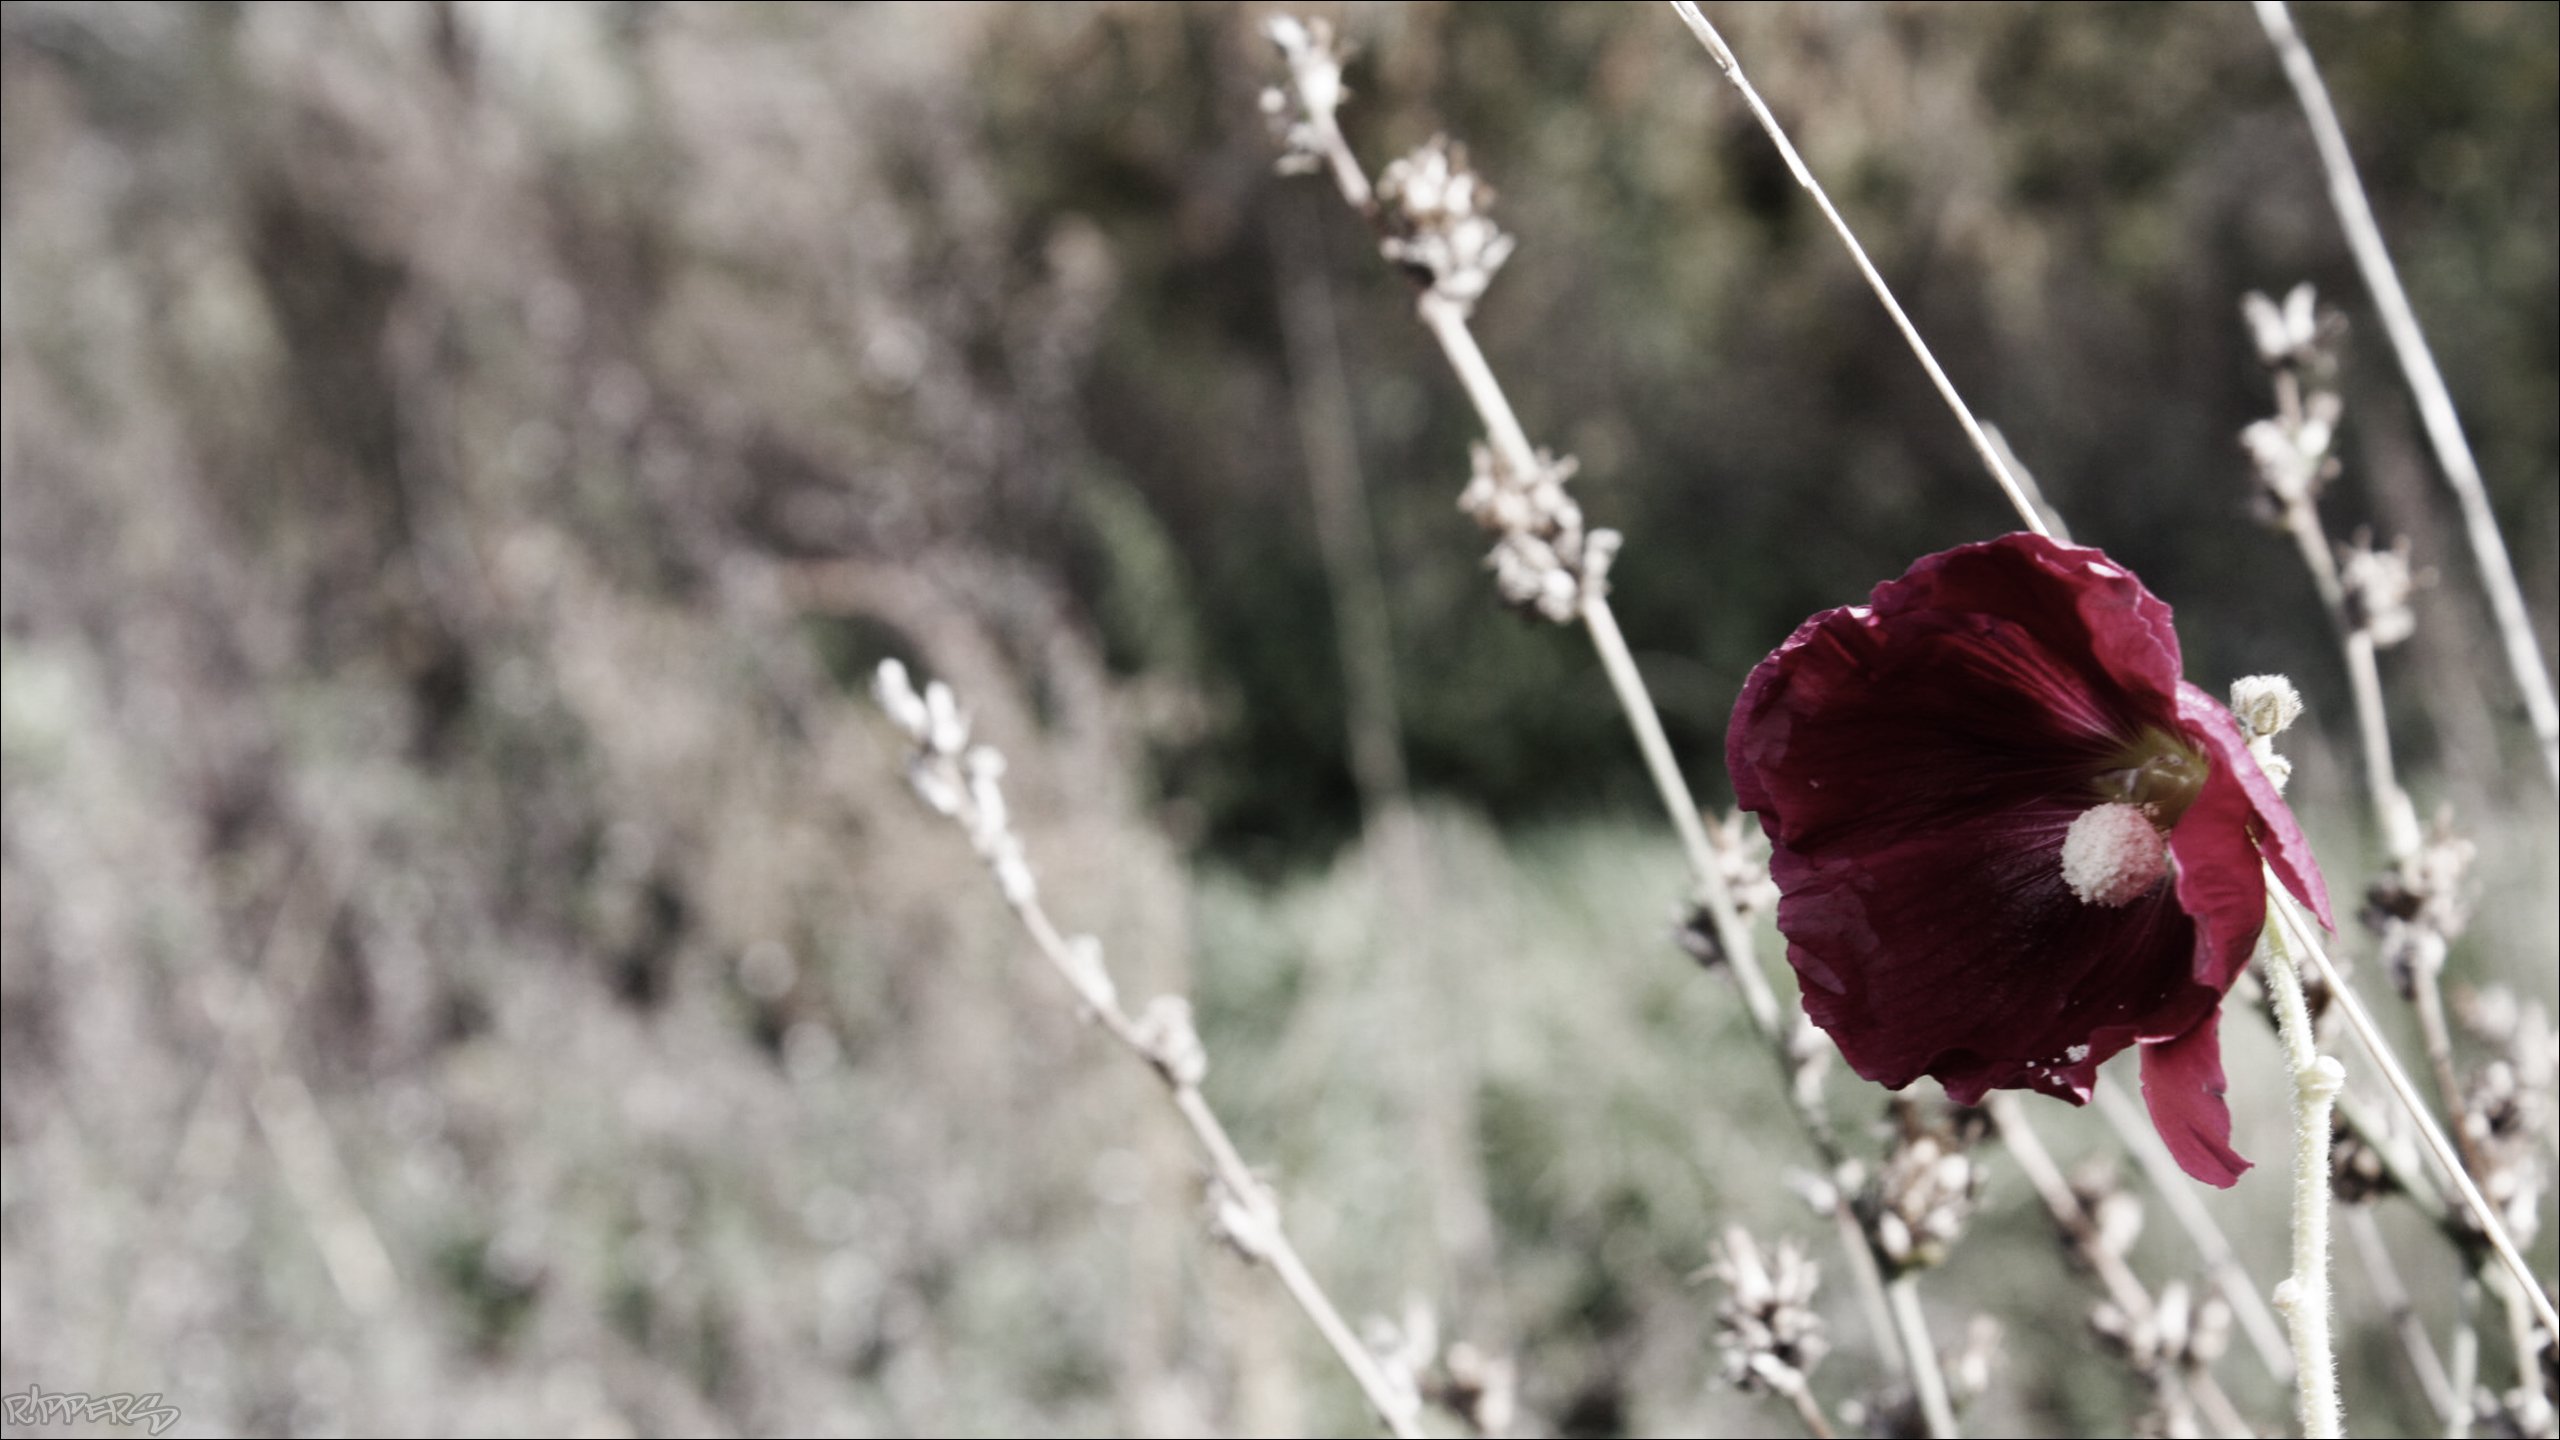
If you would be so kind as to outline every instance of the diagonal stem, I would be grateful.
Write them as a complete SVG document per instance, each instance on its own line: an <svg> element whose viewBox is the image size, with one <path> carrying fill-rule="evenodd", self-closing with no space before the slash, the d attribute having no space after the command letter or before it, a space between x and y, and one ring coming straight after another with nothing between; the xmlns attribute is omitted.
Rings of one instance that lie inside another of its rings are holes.
<svg viewBox="0 0 2560 1440"><path fill-rule="evenodd" d="M2454 493L2509 662L2538 741L2548 781L2560 789L2560 707L2479 470L2447 388L2383 240L2326 87L2282 0L2256 0L2255 11L2277 52L2308 120L2341 224L2412 391L2447 484Z"/></svg>
<svg viewBox="0 0 2560 1440"><path fill-rule="evenodd" d="M2028 531L2049 537L2052 532L1996 445L1973 415L1833 202L1809 169L1719 33L1692 0L1672 0L1675 10L1742 96L1751 113L1776 146L1796 181L1810 194L1964 430L1975 449L2016 510Z"/></svg>

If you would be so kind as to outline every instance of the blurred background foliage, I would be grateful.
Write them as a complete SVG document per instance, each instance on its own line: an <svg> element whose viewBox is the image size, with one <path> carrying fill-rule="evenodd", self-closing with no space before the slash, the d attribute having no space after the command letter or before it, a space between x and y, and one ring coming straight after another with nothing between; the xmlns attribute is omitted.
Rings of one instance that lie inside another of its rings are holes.
<svg viewBox="0 0 2560 1440"><path fill-rule="evenodd" d="M953 680L1010 757L1025 837L1064 922L1104 937L1126 990L1195 989L1221 1104L1280 1185L1309 1256L1355 1313L1440 1305L1445 1328L1518 1355L1531 1427L1581 1433L1783 1430L1784 1417L1715 1384L1704 1248L1728 1220L1811 1231L1776 1176L1802 1160L1728 1000L1669 947L1682 882L1617 711L1579 639L1499 610L1455 502L1473 422L1367 235L1318 182L1277 179L1256 95L1278 72L1249 6L113 5L22 3L0 12L0 746L0 1040L0 1369L7 1390L161 1390L195 1429L1281 1433L1365 1422L1262 1278L1201 1243L1193 1172L1144 1079L1079 1030L958 840L913 804L861 682L891 654ZM2560 934L2551 815L2458 533L2337 232L2299 115L2245 6L1720 6L1718 19L1957 379L2074 524L2178 607L2191 679L2285 670L2313 703L2294 792L2345 890L2370 870L2336 651L2287 542L2252 525L2237 430L2268 407L2237 297L2310 279L2356 323L2332 529L2406 533L2441 578L2386 672L2413 786L2481 838L2486 904L2453 974L2550 999ZM1478 327L1535 438L1581 457L1585 509L1629 535L1616 602L1704 799L1722 804L1721 726L1743 673L1801 618L2010 520L1955 428L1770 148L1670 15L1647 6L1352 6L1351 140L1373 166L1442 130L1466 140L1522 241ZM2560 582L2560 8L2351 4L2301 13L2490 481L2548 655ZM2012 1175L1934 1296L2009 1326L1984 1428L2121 1428L2137 1398L2083 1337L2085 1301ZM1312 510L1288 307L1323 314L1365 495L1412 798L1355 784L1338 614ZM2358 1324L2350 1407L2407 1404L2379 1327ZM1847 1309L1822 1387L1846 1395L1878 1371ZM2263 1183L2213 1201L2249 1237L2281 1233ZM2281 1154L2279 1106L2247 1102L2242 1149ZM2431 1315L2450 1306L2451 1265L2413 1262ZM1872 1125L1880 1096L1835 1077L1843 1120ZM2250 1026L2234 1073L2275 1073ZM2048 1106L2075 1151L2112 1143Z"/></svg>

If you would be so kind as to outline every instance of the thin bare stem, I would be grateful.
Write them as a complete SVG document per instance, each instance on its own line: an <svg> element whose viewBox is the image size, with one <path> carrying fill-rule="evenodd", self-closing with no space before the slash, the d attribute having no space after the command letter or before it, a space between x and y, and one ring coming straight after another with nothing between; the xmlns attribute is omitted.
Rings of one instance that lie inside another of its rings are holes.
<svg viewBox="0 0 2560 1440"><path fill-rule="evenodd" d="M2465 1107L2460 1082L2455 1070L2451 1043L2437 967L2415 962L2410 965L2411 998L2430 1072L2448 1115L2456 1118L2452 1136L2467 1170L2476 1175L2488 1173L2484 1158L2468 1128L2459 1123Z"/></svg>
<svg viewBox="0 0 2560 1440"><path fill-rule="evenodd" d="M2297 964L2276 928L2270 928L2260 967L2275 1007L2295 1093L2296 1137L2293 1177L2293 1271L2279 1289L2277 1305L2287 1319L2296 1358L2297 1418L2309 1440L2326 1440L2344 1433L2330 1329L2329 1257L2330 1155L2333 1104L2345 1072L2335 1059L2320 1055Z"/></svg>
<svg viewBox="0 0 2560 1440"><path fill-rule="evenodd" d="M2111 1076L2101 1075L2096 1091L2099 1109L2150 1180L2153 1189L2188 1236L2271 1376L2283 1384L2293 1382L2295 1367L2284 1331L2222 1230L2168 1150L2137 1101Z"/></svg>
<svg viewBox="0 0 2560 1440"><path fill-rule="evenodd" d="M1808 1382L1801 1372L1785 1366L1772 1366L1762 1375L1768 1384L1791 1403L1808 1434L1816 1440L1834 1440L1835 1434Z"/></svg>
<svg viewBox="0 0 2560 1440"><path fill-rule="evenodd" d="M1167 1094L1203 1151L1225 1196L1259 1227L1258 1233L1237 1234L1236 1216L1223 1221L1248 1254L1267 1263L1357 1384L1389 1432L1400 1437L1422 1436L1413 1400L1391 1382L1303 1261L1281 1225L1275 1200L1241 1155L1195 1078L1164 1062L1157 1037L1143 1033L1112 996L1089 983L1062 936L1035 897L1012 904L1016 914L1050 963L1076 988L1078 999L1114 1038L1149 1065L1165 1084Z"/></svg>
<svg viewBox="0 0 2560 1440"><path fill-rule="evenodd" d="M1686 783L1639 671L1605 598L1584 605L1584 624L1628 719L1660 797L1681 838L1729 967L1755 1024L1768 1037L1783 1045L1783 1023L1778 1002L1758 963L1747 926L1740 919Z"/></svg>
<svg viewBox="0 0 2560 1440"><path fill-rule="evenodd" d="M2475 1247L2477 1236L2469 1231L2423 1162L2402 1143L2378 1113L2351 1091L2340 1095L2336 1112L2347 1130L2376 1154L2398 1195L2460 1249Z"/></svg>
<svg viewBox="0 0 2560 1440"><path fill-rule="evenodd" d="M2405 1110L2410 1114L2431 1157L2454 1187L2470 1219L2494 1249L2523 1291L2540 1325L2560 1334L2560 1318L2493 1207L2485 1200L2370 1015L2327 956L2311 923L2301 914L2292 898L2270 877L2270 898L2289 944L2311 959L2358 1039Z"/></svg>
<svg viewBox="0 0 2560 1440"><path fill-rule="evenodd" d="M2238 1410L2209 1371L2199 1370L2185 1374L2183 1381L2204 1417L2227 1440L2255 1440L2259 1433Z"/></svg>
<svg viewBox="0 0 2560 1440"><path fill-rule="evenodd" d="M1406 804L1408 789L1388 602L1352 420L1352 407L1326 273L1313 257L1312 217L1296 206L1279 240L1280 312L1297 430L1315 513L1319 549L1332 599L1346 703L1346 731L1354 780L1371 818Z"/></svg>
<svg viewBox="0 0 2560 1440"><path fill-rule="evenodd" d="M2481 1278L2495 1289L2507 1315L2506 1330L2513 1346L2512 1360L2516 1385L2530 1389L2544 1371L2540 1352L2548 1332L2538 1332L2531 1319L2528 1301L2509 1277L2488 1273Z"/></svg>
<svg viewBox="0 0 2560 1440"><path fill-rule="evenodd" d="M2478 468L2449 393L2388 252L2358 176L2340 121L2319 73L2282 0L2255 0L2255 11L2276 50L2308 120L2337 211L2361 275L2372 294L2395 353L2408 380L2448 486L2454 492L2509 663L2537 737L2548 781L2560 790L2560 708Z"/></svg>
<svg viewBox="0 0 2560 1440"><path fill-rule="evenodd" d="M1931 379L1992 475L1997 480L2028 530L2040 535L2051 535L2039 510L1963 400L1843 217L1796 150L1784 130L1742 70L1731 49L1692 0L1673 0L1673 8L1743 97L1752 114L1777 147L1797 182L1810 194Z"/></svg>
<svg viewBox="0 0 2560 1440"><path fill-rule="evenodd" d="M1698 806L1676 759L1647 687L1604 596L1592 596L1582 604L1582 618L1614 692L1626 714L1640 752L1700 888L1726 962L1733 973L1756 1026L1768 1037L1783 1040L1778 1002L1758 964L1750 932L1740 919ZM1430 291L1418 301L1418 313L1441 347L1503 460L1522 474L1538 469L1534 447L1475 339L1463 308Z"/></svg>
<svg viewBox="0 0 2560 1440"><path fill-rule="evenodd" d="M1934 1352L1913 1274L1906 1272L1889 1281L1887 1288L1892 1314L1906 1353ZM1959 1434L1941 1368L1934 1364L1914 1366L1910 1377L1927 1433L1933 1437L1950 1437Z"/></svg>
<svg viewBox="0 0 2560 1440"><path fill-rule="evenodd" d="M2396 862L2417 850L2421 840L2413 809L2397 781L2379 672L2375 640L2371 629L2358 623L2349 606L2335 556L2313 500L2306 492L2286 503L2282 524L2295 543L2338 636L2351 686L2370 800L2387 849ZM2289 394L2286 408L2294 408Z"/></svg>
<svg viewBox="0 0 2560 1440"><path fill-rule="evenodd" d="M2350 1204L2344 1208L2345 1226L2377 1297L2394 1327L2429 1409L2450 1428L2467 1421L2467 1407L2457 1405L2450 1381L2386 1246L2370 1206Z"/></svg>
<svg viewBox="0 0 2560 1440"><path fill-rule="evenodd" d="M1835 1200L1831 1208L1845 1258L1851 1270L1866 1325L1871 1334L1880 1338L1895 1335L1894 1323L1886 1296L1883 1276L1874 1246L1844 1188L1834 1184ZM1909 1362L1898 1345L1878 1344L1890 1373L1906 1379L1909 1373Z"/></svg>
<svg viewBox="0 0 2560 1440"><path fill-rule="evenodd" d="M2453 1349L2449 1367L2448 1387L2456 1397L2469 1397L2474 1393L2478 1380L2479 1342L2479 1312L2484 1283L2476 1272L2464 1278L2458 1297L2460 1320L2453 1337ZM2474 1415L2470 1404L2456 1403L2446 1433L2455 1440L2468 1435Z"/></svg>

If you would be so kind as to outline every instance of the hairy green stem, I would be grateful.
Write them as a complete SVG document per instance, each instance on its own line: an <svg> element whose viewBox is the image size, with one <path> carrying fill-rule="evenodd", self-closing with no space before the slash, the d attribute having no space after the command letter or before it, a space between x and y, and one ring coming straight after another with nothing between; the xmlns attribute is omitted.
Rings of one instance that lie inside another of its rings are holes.
<svg viewBox="0 0 2560 1440"><path fill-rule="evenodd" d="M2262 972L2272 996L2294 1087L2296 1126L2292 1208L2294 1272L2279 1289L2277 1307L2285 1316L2295 1352L2297 1415L2306 1438L2321 1440L2344 1434L2331 1336L2329 1265L2330 1148L2333 1106L2345 1074L2336 1060L2319 1053L2296 961L2282 938L2280 925L2269 925L2262 954Z"/></svg>

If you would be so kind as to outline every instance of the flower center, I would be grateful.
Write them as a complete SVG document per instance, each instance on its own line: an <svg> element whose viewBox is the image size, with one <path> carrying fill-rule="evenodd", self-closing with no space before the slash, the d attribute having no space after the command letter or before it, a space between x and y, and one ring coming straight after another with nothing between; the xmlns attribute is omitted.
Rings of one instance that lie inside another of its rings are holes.
<svg viewBox="0 0 2560 1440"><path fill-rule="evenodd" d="M2085 903L2111 908L2120 907L2153 891L2167 873L2169 861L2168 841L2142 806L2112 801L2084 811L2069 827L2061 851L2062 874L2075 896Z"/></svg>
<svg viewBox="0 0 2560 1440"><path fill-rule="evenodd" d="M2111 763L2093 778L2091 788L2096 800L2140 807L2162 832L2173 828L2201 791L2211 767L2205 758L2181 739L2155 727L2148 727L2108 758Z"/></svg>

